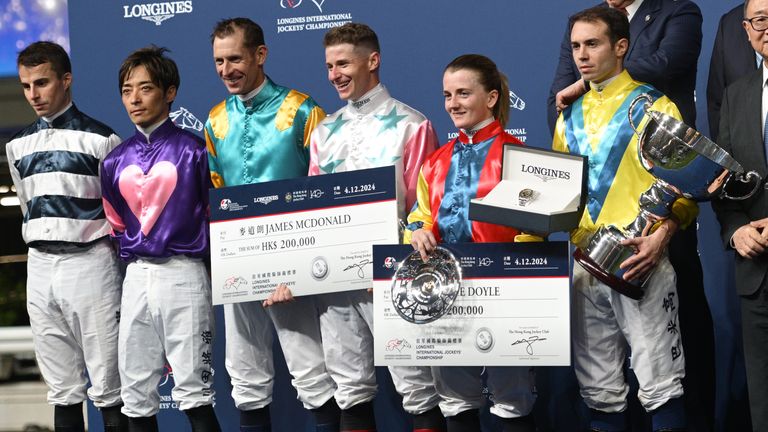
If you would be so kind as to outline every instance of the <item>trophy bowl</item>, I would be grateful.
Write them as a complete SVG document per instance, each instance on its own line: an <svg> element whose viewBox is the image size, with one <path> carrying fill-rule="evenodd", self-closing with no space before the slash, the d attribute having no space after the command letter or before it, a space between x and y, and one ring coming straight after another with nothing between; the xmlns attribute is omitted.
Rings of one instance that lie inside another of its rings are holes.
<svg viewBox="0 0 768 432"><path fill-rule="evenodd" d="M644 168L669 189L687 198L697 201L706 201L716 196L736 200L742 200L751 197L760 185L761 178L754 170L744 174L744 168L724 150L711 140L681 121L661 112L650 110L652 101L646 93L634 99L629 108L629 122L638 137L638 156ZM644 102L645 113L649 118L642 133L638 131L633 121L632 114L636 104Z"/></svg>
<svg viewBox="0 0 768 432"><path fill-rule="evenodd" d="M583 250L579 247L574 254L574 259L593 276L620 293L637 300L643 297L645 284L652 274L653 270L640 279L628 281L623 278L625 271L620 268L620 264L636 252L632 248L621 244L622 240L649 235L654 225L668 218L674 201L682 196L697 201L705 201L715 197L736 200L751 198L763 181L755 171L745 173L743 167L724 150L699 132L671 116L651 109L653 98L647 94L641 94L631 102L628 112L629 122L638 137L637 144L638 155L642 165L656 180L639 198L639 213L633 222L623 228L611 225L599 227ZM648 119L642 132L638 131L634 121L634 108L644 101L644 115Z"/></svg>
<svg viewBox="0 0 768 432"><path fill-rule="evenodd" d="M418 251L411 252L399 265L396 272L392 279L391 292L391 297L394 308L400 317L409 322L417 324L425 324L436 320L446 313L457 297L461 283L461 269L459 263L451 252L444 248L438 246L428 257L427 263L423 261Z"/></svg>

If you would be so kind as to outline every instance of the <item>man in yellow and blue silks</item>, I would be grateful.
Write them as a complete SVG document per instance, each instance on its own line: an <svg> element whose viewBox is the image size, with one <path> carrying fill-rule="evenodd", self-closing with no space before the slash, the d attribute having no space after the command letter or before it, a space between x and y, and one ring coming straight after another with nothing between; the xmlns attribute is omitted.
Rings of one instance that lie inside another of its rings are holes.
<svg viewBox="0 0 768 432"><path fill-rule="evenodd" d="M681 198L673 204L671 217L658 224L657 229L648 235L623 241L637 252L622 264L625 280L632 280L654 271L647 283L644 298L636 301L622 295L600 282L579 266L574 267L573 282L574 286L573 309L574 316L573 345L575 368L582 396L592 412L591 428L602 431L624 431L628 388L621 370L629 346L632 352L632 367L639 381L638 399L652 416L654 430L684 430L686 423L682 400L683 392L681 381L685 373L681 336L677 318L678 306L674 272L666 255L666 247L673 233L691 222L699 211L694 202ZM607 8L592 8L571 16L571 44L574 58L584 79L590 82L591 90L562 112L557 122L553 144L554 150L589 155L588 202L579 225L571 234L572 242L583 248L600 225L609 224L623 227L633 221L639 212L638 198L655 180L641 165L637 150L637 138L628 121L628 106L637 95L646 93L654 100L652 109L680 119L680 113L672 102L651 86L635 81L623 68L623 59L629 44L629 25L626 17L618 11ZM642 128L643 110L637 109L632 120Z"/></svg>
<svg viewBox="0 0 768 432"><path fill-rule="evenodd" d="M248 18L234 18L218 22L211 37L216 70L231 95L213 108L205 125L205 132L212 181L215 187L230 186L299 177L307 175L309 160L309 136L326 114L308 95L275 84L265 74L263 69L267 54L262 28ZM232 396L240 413L240 431L245 432L268 432L271 426L269 414L274 376L271 320L277 332L299 399L315 415L319 430L325 425L338 425L339 411L333 398L335 385L326 371L315 304L312 297L303 297L280 308L270 308L268 314L258 302L239 303L224 306L226 331L226 366L232 381Z"/></svg>

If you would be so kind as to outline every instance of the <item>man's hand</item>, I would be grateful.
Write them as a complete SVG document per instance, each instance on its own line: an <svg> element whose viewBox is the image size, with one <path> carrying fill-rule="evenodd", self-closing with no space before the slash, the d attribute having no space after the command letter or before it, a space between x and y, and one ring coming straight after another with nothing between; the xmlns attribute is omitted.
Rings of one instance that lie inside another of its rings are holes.
<svg viewBox="0 0 768 432"><path fill-rule="evenodd" d="M557 93L555 99L555 106L558 113L562 112L565 108L571 104L584 94L586 93L585 85L583 80L580 79Z"/></svg>
<svg viewBox="0 0 768 432"><path fill-rule="evenodd" d="M750 222L750 224L741 227L735 231L731 239L732 246L743 258L752 259L765 252L768 247L768 229L765 228L768 226L768 217L760 220Z"/></svg>
<svg viewBox="0 0 768 432"><path fill-rule="evenodd" d="M437 245L437 242L432 232L421 228L412 233L411 244L420 254L423 261L427 263L429 254L433 251Z"/></svg>
<svg viewBox="0 0 768 432"><path fill-rule="evenodd" d="M295 300L290 289L289 289L287 285L281 283L276 287L275 291L272 292L268 298L263 301L263 307L269 307L275 305L275 304L291 302Z"/></svg>
<svg viewBox="0 0 768 432"><path fill-rule="evenodd" d="M666 219L655 232L647 236L633 238L622 241L621 245L631 246L636 250L635 254L623 262L619 267L626 271L622 277L627 281L642 277L649 273L658 263L668 243L678 226L677 222L672 219Z"/></svg>
<svg viewBox="0 0 768 432"><path fill-rule="evenodd" d="M750 225L751 226L755 228L759 231L761 232L761 236L765 239L768 239L768 230L764 228L768 227L768 217L766 218L751 222Z"/></svg>

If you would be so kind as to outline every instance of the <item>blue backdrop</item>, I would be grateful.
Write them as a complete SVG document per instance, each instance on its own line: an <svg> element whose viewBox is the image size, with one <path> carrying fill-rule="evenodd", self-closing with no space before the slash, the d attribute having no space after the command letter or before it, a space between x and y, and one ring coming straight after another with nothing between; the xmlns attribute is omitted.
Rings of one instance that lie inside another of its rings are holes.
<svg viewBox="0 0 768 432"><path fill-rule="evenodd" d="M134 132L120 100L117 79L119 64L132 50L151 44L168 47L180 68L182 80L173 115L178 125L200 131L209 109L227 95L215 72L209 35L215 22L223 17L246 16L263 25L269 51L266 69L273 81L311 94L327 112L333 112L342 105L326 78L322 37L328 27L348 21L366 22L378 32L382 47L382 80L394 96L423 112L433 122L441 141L447 141L452 125L442 105L442 69L455 56L473 51L492 57L509 78L513 99L508 128L529 145L548 148L552 141L546 125L545 104L568 14L595 4L595 0L546 1L536 0L486 0L481 2L432 0L257 0L188 0L154 3L149 0L98 1L94 0L69 0L70 39L76 104L84 111L113 126L123 138ZM732 286L732 257L723 252L718 239L718 227L708 203L703 205L699 222L699 240L708 296L716 329L718 403L716 417L721 429L729 403L742 392L745 384L741 365L737 299ZM538 413L542 430L574 430L573 415L581 409L573 389L558 384L569 377L569 369L539 369L540 399ZM279 364L272 415L274 431L312 430L312 421L305 415L296 399L278 348ZM741 1L733 0L699 0L704 17L704 37L698 75L698 124L706 132L705 86L712 45L719 17ZM216 355L217 411L225 431L236 430L237 415L229 395L229 379L223 366L223 333L221 311L217 308L219 323ZM406 420L385 370L380 370L381 391L376 403L380 431L408 431ZM167 430L185 430L186 418L175 410L170 400L165 400L160 417ZM91 412L91 431L101 431L100 419ZM169 395L170 381L162 386L165 395Z"/></svg>

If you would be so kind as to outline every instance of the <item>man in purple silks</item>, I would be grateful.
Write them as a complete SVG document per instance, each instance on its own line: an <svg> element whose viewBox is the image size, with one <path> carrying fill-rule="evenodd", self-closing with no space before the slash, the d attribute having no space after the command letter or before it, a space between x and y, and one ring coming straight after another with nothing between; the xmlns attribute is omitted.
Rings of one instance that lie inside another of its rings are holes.
<svg viewBox="0 0 768 432"><path fill-rule="evenodd" d="M208 207L208 190L211 185L204 140L175 126L169 118L170 107L176 96L180 81L176 63L164 56L165 48L150 47L135 51L122 64L119 74L119 85L123 103L137 132L113 150L103 162L101 179L105 212L113 230L113 237L119 245L119 256L128 263L123 289L118 362L122 383L123 413L129 417L130 431L158 431L156 416L160 400L157 388L166 359L174 372L173 399L188 417L194 432L215 432L220 430L212 405L214 399L212 361L214 331L210 281L204 262L209 252Z"/></svg>

